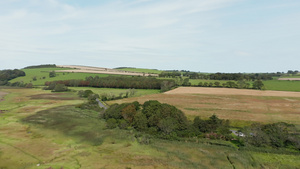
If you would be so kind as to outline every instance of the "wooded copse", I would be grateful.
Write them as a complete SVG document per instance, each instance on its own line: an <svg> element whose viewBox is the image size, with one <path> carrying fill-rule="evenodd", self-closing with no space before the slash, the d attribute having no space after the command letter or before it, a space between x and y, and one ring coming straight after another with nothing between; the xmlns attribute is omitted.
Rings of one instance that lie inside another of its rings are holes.
<svg viewBox="0 0 300 169"><path fill-rule="evenodd" d="M168 104L163 104L155 100L150 100L141 105L137 102L111 105L110 108L105 111L102 116L107 122L107 128L113 128L118 127L124 129L131 127L135 128L136 130L144 132L151 135L167 139L176 139L181 137L185 137L204 136L199 127L198 121L194 122L189 121L183 112L175 107ZM206 133L214 133L213 136L207 134L207 137L222 138L226 140L231 138L229 128L228 122L220 119L214 115L206 121L209 129Z"/></svg>
<svg viewBox="0 0 300 169"><path fill-rule="evenodd" d="M26 75L25 72L17 69L13 69L15 70L4 70L0 71L0 85L7 85L9 82L8 81L18 77L24 76Z"/></svg>

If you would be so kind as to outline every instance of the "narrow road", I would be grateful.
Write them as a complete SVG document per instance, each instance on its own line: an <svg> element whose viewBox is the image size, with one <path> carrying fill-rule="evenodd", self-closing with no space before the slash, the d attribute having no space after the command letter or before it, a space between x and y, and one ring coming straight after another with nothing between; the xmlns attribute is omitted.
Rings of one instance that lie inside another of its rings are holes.
<svg viewBox="0 0 300 169"><path fill-rule="evenodd" d="M98 102L99 106L105 109L106 111L107 108L97 97L96 101Z"/></svg>

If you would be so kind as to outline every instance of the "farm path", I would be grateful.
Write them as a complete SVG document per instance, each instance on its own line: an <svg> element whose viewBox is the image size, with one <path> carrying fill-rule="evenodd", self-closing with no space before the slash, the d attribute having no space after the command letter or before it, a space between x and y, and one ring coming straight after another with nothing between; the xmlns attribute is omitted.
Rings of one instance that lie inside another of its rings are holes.
<svg viewBox="0 0 300 169"><path fill-rule="evenodd" d="M180 87L173 90L164 93L167 94L201 94L220 95L240 95L259 96L268 96L287 97L300 97L300 92L296 92L278 91L267 91L269 90L263 91L259 90L243 89L238 89L220 88L216 88L198 87Z"/></svg>
<svg viewBox="0 0 300 169"><path fill-rule="evenodd" d="M96 100L101 108L104 108L106 111L107 107L97 98Z"/></svg>

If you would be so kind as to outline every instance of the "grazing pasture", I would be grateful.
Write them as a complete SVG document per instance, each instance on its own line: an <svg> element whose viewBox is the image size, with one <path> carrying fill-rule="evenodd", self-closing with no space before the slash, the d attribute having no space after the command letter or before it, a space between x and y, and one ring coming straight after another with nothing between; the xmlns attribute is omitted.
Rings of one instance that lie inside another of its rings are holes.
<svg viewBox="0 0 300 169"><path fill-rule="evenodd" d="M76 79L80 80L84 80L86 77L91 76L95 77L93 76L105 77L110 75L104 74L84 73L76 73L68 72L64 73L60 72L61 73L56 73L56 77L49 77L49 72L54 71L64 70L67 68L36 68L34 69L22 69L26 74L27 75L23 77L19 77L10 81L11 83L23 81L25 83L33 83L31 84L40 86L45 85L45 82L49 81L68 80ZM34 77L36 77L36 80L33 80Z"/></svg>
<svg viewBox="0 0 300 169"><path fill-rule="evenodd" d="M266 80L268 81L263 81L264 84L267 90L284 91L291 91L300 92L300 81L294 81L278 80Z"/></svg>
<svg viewBox="0 0 300 169"><path fill-rule="evenodd" d="M84 87L69 87L69 89L77 91L84 90L92 90L94 94L95 93L100 95L105 93L108 94L114 94L115 96L119 96L122 92L124 96L128 89L124 89L110 88L102 88ZM135 94L132 96L130 97L137 97L145 95L154 94L160 93L160 90L152 89L133 89L135 90Z"/></svg>
<svg viewBox="0 0 300 169"><path fill-rule="evenodd" d="M229 119L238 126L244 124L250 124L247 122L264 122L262 123L284 122L300 124L300 93L296 92L263 91L237 89L213 88L183 87L160 94L156 94L133 98L111 101L107 102L108 104L129 102L138 101L142 103L148 100L157 100L163 103L167 103L175 106L183 111L188 116L192 119L193 117L198 116L206 118L214 114L223 119Z"/></svg>

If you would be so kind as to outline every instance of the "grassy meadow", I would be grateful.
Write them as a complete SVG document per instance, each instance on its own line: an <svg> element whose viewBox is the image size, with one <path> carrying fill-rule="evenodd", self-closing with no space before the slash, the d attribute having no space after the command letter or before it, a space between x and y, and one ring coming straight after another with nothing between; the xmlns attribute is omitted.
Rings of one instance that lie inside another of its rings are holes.
<svg viewBox="0 0 300 169"><path fill-rule="evenodd" d="M0 88L1 91L8 93L0 104L1 109L6 111L0 114L0 168L24 168L28 169L39 168L67 169L82 168L197 168L274 168L274 166L280 168L296 168L300 160L296 155L283 154L259 153L255 151L244 150L240 150L233 144L229 142L203 139L187 139L180 141L170 141L152 138L151 136L140 134L130 129L126 130L114 129L106 129L104 120L99 119L99 113L93 111L77 109L73 105L84 102L85 100L78 98L74 92L59 93L59 94L37 89L5 88ZM273 157L280 160L280 165L275 165ZM151 144L144 144L143 139L149 139Z"/></svg>
<svg viewBox="0 0 300 169"><path fill-rule="evenodd" d="M283 91L293 91L300 92L300 81L293 81L277 80L270 80L266 81L263 81L264 84L266 88L266 90L270 90Z"/></svg>
<svg viewBox="0 0 300 169"><path fill-rule="evenodd" d="M70 87L68 88L75 91L84 90L92 90L94 94L95 93L100 95L104 93L109 94L113 94L117 96L121 93L125 94L128 90L129 89L125 89L109 88L101 88L83 87ZM135 90L135 94L132 96L130 97L137 97L145 95L154 94L160 93L160 90L150 89L133 89Z"/></svg>

